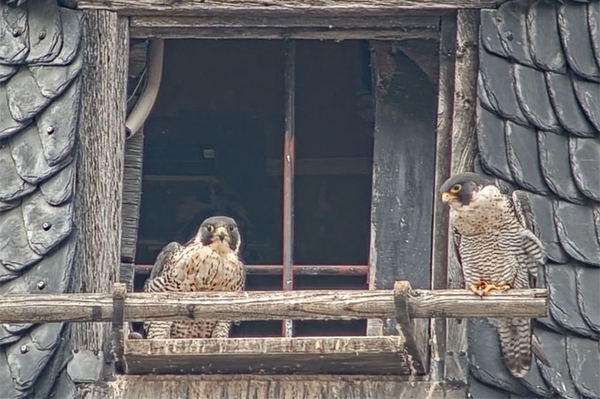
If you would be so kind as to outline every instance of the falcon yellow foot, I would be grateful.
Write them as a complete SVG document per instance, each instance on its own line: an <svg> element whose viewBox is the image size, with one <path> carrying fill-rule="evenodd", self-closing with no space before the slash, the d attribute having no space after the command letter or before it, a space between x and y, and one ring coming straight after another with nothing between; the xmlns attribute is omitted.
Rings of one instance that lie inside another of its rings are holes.
<svg viewBox="0 0 600 399"><path fill-rule="evenodd" d="M469 290L480 297L485 295L493 290L499 290L503 291L512 288L509 284L500 285L490 284L484 281L480 281L479 284L474 284L469 286Z"/></svg>

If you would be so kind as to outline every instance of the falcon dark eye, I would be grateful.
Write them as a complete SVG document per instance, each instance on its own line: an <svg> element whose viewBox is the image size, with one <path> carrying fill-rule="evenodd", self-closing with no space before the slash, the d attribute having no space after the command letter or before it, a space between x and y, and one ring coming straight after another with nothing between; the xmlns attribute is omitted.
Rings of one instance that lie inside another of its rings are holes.
<svg viewBox="0 0 600 399"><path fill-rule="evenodd" d="M207 225L206 227L208 231L208 232L212 233L214 230L214 226L212 225Z"/></svg>
<svg viewBox="0 0 600 399"><path fill-rule="evenodd" d="M450 191L452 193L456 193L460 191L462 187L460 184L457 184L453 186Z"/></svg>
<svg viewBox="0 0 600 399"><path fill-rule="evenodd" d="M235 228L235 225L229 225L229 231L233 232Z"/></svg>

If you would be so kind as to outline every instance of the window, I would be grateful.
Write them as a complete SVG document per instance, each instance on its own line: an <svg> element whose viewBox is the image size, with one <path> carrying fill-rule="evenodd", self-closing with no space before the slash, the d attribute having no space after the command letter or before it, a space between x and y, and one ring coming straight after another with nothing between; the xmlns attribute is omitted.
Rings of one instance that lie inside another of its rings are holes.
<svg viewBox="0 0 600 399"><path fill-rule="evenodd" d="M164 71L159 96L150 117L136 140L144 139L141 207L135 254L135 291L140 291L159 250L170 241L184 242L195 234L202 220L217 213L235 217L242 232L242 256L248 269L247 290L358 289L391 288L395 279L409 279L415 288L429 288L434 164L438 18L410 19L409 28L340 33L345 40L313 40L315 33L300 33L302 40L222 40L190 39L194 34L143 22L145 17L132 18L132 32L142 37L157 34L177 38L165 41ZM232 336L249 340L232 343L231 354L261 343L263 338L349 337L347 357L357 358L350 348L359 348L365 355L360 362L350 361L347 372L364 372L364 366L376 373L403 373L412 367L397 367L404 343L392 338L367 343L359 338L396 334L393 325L375 329L365 320L343 321L243 322L233 328ZM145 372L161 364L161 358L149 363L140 344L128 357L136 372ZM161 355L177 356L175 343L159 344ZM366 40L375 38L396 39L397 32L414 35L404 41ZM335 358L338 351L335 345L324 351ZM210 362L219 363L219 354L211 354ZM401 17L385 23L403 25ZM338 366L349 360L336 358ZM382 351L390 355L381 362Z"/></svg>

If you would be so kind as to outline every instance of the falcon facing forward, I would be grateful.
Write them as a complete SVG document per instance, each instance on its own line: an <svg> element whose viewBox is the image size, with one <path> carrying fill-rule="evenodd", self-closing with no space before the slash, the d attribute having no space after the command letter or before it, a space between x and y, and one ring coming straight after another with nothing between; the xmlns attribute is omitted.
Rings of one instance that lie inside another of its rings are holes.
<svg viewBox="0 0 600 399"><path fill-rule="evenodd" d="M149 292L161 292L168 291L185 292L208 291L240 291L244 289L245 281L245 268L239 257L241 239L236 222L231 218L223 216L215 216L207 219L202 223L196 235L185 246L172 241L159 253L150 276L143 290ZM232 321L207 320L200 322L177 321L171 322L153 322L145 323L146 337L150 339L183 338L228 338Z"/></svg>
<svg viewBox="0 0 600 399"><path fill-rule="evenodd" d="M539 266L545 265L546 257L542 244L535 234L536 230L528 199L523 191L514 191L511 196L503 194L492 182L474 173L466 173L453 176L444 183L440 189L442 200L450 206L450 219L454 235L454 242L458 259L462 269L466 287L476 294L482 296L492 290L525 289L533 287ZM498 333L504 361L512 375L518 378L524 377L531 367L532 339L532 320L525 318L490 318ZM537 341L533 339L533 350L542 362L547 362Z"/></svg>

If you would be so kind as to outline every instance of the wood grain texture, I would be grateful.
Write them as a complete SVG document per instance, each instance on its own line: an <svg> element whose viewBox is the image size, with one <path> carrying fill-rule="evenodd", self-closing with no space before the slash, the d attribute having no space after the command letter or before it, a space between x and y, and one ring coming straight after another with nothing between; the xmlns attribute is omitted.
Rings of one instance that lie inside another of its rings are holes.
<svg viewBox="0 0 600 399"><path fill-rule="evenodd" d="M366 15L373 12L379 12L383 14L387 12L435 10L450 10L462 8L491 8L498 2L494 0L350 0L343 1L333 0L293 0L284 2L269 0L208 0L204 1L186 0L176 1L166 0L71 0L80 9L105 9L115 11L123 15L205 15L209 14L216 15L242 11L250 17L255 14L263 15L271 13L287 13L296 12L331 15L349 12Z"/></svg>
<svg viewBox="0 0 600 399"><path fill-rule="evenodd" d="M134 340L126 340L124 357L127 374L172 374L201 373L205 374L222 373L247 373L272 374L309 373L362 374L367 370L374 374L410 374L410 369L406 363L404 340L402 336L387 337L325 337L295 338L246 338L208 339Z"/></svg>
<svg viewBox="0 0 600 399"><path fill-rule="evenodd" d="M442 17L441 26L441 37L439 51L439 69L436 138L435 169L434 187L432 247L431 262L432 267L431 276L431 289L443 289L447 287L448 226L448 213L447 208L439 198L438 187L450 176L451 158L452 116L454 105L456 37L456 15L450 15ZM442 379L444 372L444 363L446 340L446 320L440 319L431 319L431 360L430 364L433 379Z"/></svg>
<svg viewBox="0 0 600 399"><path fill-rule="evenodd" d="M201 16L187 17L159 16L131 17L131 36L137 38L155 37L168 38L200 38L217 39L222 38L269 39L368 39L391 40L424 39L434 39L438 38L439 17L412 17L400 16L396 18L383 18L379 16L346 17L332 16L295 15L275 16L267 18L252 18L243 13L242 15L218 16Z"/></svg>
<svg viewBox="0 0 600 399"><path fill-rule="evenodd" d="M75 223L78 232L76 257L71 284L71 292L88 293L95 292L110 295L112 284L117 278L120 263L121 207L124 149L124 132L128 49L129 45L127 20L118 17L116 13L107 11L85 11L85 46L82 90L84 94L79 129L75 210ZM70 326L70 336L75 348L107 351L110 343L110 325L105 323L81 323Z"/></svg>
<svg viewBox="0 0 600 399"><path fill-rule="evenodd" d="M318 291L275 292L271 291L229 292L151 293L129 293L124 302L124 321L215 319L222 320L280 320L286 318L313 320L388 318L396 318L393 290L359 291ZM492 292L488 296L481 298L466 290L414 290L406 297L410 318L455 317L544 317L547 313L547 289L530 289ZM0 297L0 323L51 322L103 322L112 320L113 310L112 294L62 294L40 295L14 296L9 295Z"/></svg>
<svg viewBox="0 0 600 399"><path fill-rule="evenodd" d="M465 399L465 390L454 387L447 387L437 382L417 381L412 376L410 382L404 376L340 375L264 375L246 374L244 375L118 375L114 381L108 382L105 388L96 387L87 392L86 399L130 399L163 398L194 399L213 397L228 399L255 398L259 399L266 398L307 399L320 398L401 399L417 398L422 399Z"/></svg>
<svg viewBox="0 0 600 399"><path fill-rule="evenodd" d="M452 137L451 174L455 174L473 170L477 141L475 135L476 118L475 109L477 98L477 86L479 27L479 10L462 10L457 13L456 55L454 103L454 109L452 115ZM467 343L465 327L466 323L460 323L455 319L448 319L447 324L447 335L445 363L445 379L466 383L467 370L466 355ZM462 271L456 257L452 234L448 238L448 270L447 274L448 282L447 288L464 288Z"/></svg>

